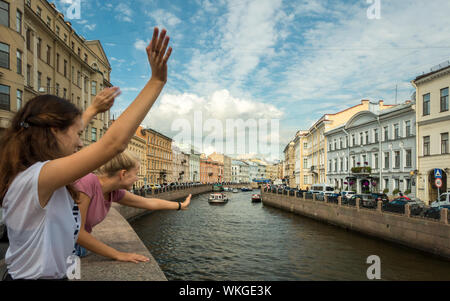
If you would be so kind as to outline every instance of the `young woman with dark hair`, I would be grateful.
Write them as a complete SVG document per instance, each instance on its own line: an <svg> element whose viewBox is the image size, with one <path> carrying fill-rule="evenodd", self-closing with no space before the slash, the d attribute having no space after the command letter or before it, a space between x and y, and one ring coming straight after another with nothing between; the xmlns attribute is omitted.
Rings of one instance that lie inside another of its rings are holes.
<svg viewBox="0 0 450 301"><path fill-rule="evenodd" d="M172 51L168 46L169 39L164 29L159 35L159 30L155 27L152 40L146 49L152 72L151 78L134 101L109 129L100 140L78 151L82 146L80 136L84 128L81 112L69 101L51 95L39 96L29 101L14 117L11 125L2 138L0 153L0 204L3 208L4 220L7 227L10 244L5 259L8 271L7 278L12 280L33 279L65 279L67 271L67 259L73 254L80 227L80 216L78 208L74 200L79 197L73 185L74 182L98 168L126 149L129 142L136 130L151 108L162 90L167 80L167 62Z"/></svg>

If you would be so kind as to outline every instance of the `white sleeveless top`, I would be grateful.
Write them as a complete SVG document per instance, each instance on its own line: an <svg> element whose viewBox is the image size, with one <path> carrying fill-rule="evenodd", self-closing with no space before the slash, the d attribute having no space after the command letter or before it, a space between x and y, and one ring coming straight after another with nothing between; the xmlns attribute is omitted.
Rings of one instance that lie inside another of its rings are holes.
<svg viewBox="0 0 450 301"><path fill-rule="evenodd" d="M9 274L15 279L56 279L66 277L68 265L68 257L75 253L74 247L78 237L81 219L78 207L71 196L66 187L62 187L54 192L45 208L41 207L38 195L38 180L41 169L47 162L37 162L26 170L18 174L10 186L3 200L3 219L8 231L9 245L5 258Z"/></svg>

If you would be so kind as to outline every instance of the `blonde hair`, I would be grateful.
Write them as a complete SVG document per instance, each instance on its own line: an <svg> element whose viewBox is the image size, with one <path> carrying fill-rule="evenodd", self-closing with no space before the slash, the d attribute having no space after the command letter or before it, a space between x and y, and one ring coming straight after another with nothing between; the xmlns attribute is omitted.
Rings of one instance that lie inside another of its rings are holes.
<svg viewBox="0 0 450 301"><path fill-rule="evenodd" d="M109 177L115 176L118 171L122 170L126 170L128 171L138 166L140 162L139 158L132 152L125 150L125 151L115 156L115 157L95 171L93 172L97 175L105 175Z"/></svg>

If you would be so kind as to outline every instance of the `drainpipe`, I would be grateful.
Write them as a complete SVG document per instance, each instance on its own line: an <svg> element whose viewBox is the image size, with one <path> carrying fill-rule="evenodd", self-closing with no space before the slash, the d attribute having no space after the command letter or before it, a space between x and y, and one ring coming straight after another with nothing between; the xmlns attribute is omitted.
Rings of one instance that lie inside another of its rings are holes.
<svg viewBox="0 0 450 301"><path fill-rule="evenodd" d="M348 178L350 177L350 170L349 149L350 148L349 145L350 144L349 133L344 129L346 128L343 128L343 132L347 135L347 142L346 140L347 148L347 164ZM349 183L349 178L347 181L347 183ZM349 187L349 184L347 184L347 187Z"/></svg>
<svg viewBox="0 0 450 301"><path fill-rule="evenodd" d="M382 131L381 127L380 118L381 117L377 116L377 120L379 127L379 158L378 162L379 168L379 183L380 193L381 191L382 171L382 164L381 164L383 159L382 158L382 141L381 137Z"/></svg>

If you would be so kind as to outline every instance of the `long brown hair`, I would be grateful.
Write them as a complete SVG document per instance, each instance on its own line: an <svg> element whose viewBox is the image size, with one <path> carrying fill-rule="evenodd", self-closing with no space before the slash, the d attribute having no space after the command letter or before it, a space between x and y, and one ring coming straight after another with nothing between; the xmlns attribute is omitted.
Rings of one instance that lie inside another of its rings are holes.
<svg viewBox="0 0 450 301"><path fill-rule="evenodd" d="M0 140L0 206L2 205L4 197L9 187L16 176L37 162L42 162L59 158L64 156L58 145L56 138L50 128L55 128L64 131L73 124L82 113L75 105L64 99L51 95L42 95L34 98L27 102L26 105L17 112L12 120L10 127L4 133ZM78 192L71 184L66 187L75 201L78 197Z"/></svg>

